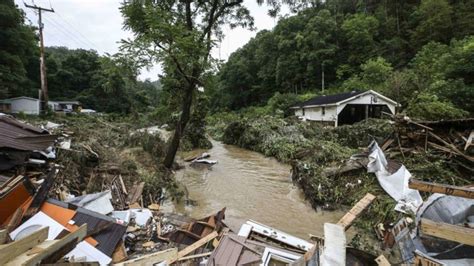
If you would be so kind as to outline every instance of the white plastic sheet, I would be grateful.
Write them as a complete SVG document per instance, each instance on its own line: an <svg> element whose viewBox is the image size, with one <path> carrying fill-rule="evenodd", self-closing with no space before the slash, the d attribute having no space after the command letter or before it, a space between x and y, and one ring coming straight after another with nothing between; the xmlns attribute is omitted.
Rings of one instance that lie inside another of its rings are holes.
<svg viewBox="0 0 474 266"><path fill-rule="evenodd" d="M409 211L415 213L423 201L419 192L408 187L408 183L411 176L410 172L402 165L394 174L390 174L387 168L387 161L383 152L375 141L369 146L370 151L369 158L369 162L367 166L369 173L375 173L379 182L382 187L391 197L397 201L397 204L395 210L405 213Z"/></svg>

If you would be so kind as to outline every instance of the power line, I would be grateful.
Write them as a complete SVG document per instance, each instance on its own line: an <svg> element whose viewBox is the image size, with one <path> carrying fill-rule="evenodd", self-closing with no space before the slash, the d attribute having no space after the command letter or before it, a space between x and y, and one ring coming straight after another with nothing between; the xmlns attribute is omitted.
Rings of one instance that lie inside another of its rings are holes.
<svg viewBox="0 0 474 266"><path fill-rule="evenodd" d="M93 42L84 35L76 28L63 17L58 13L56 13L58 16L60 18L74 30L83 38L87 41L94 47L98 50L100 49L95 45L95 43Z"/></svg>
<svg viewBox="0 0 474 266"><path fill-rule="evenodd" d="M79 48L84 46L87 48L91 46L80 39L76 37L76 36L69 32L63 27L59 24L50 18L45 18L54 28L65 36L69 40L76 44Z"/></svg>

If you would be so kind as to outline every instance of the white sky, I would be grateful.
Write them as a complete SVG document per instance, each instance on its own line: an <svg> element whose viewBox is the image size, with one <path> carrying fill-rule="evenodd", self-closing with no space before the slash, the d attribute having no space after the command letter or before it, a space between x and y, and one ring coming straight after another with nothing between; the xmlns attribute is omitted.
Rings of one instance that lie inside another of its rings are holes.
<svg viewBox="0 0 474 266"><path fill-rule="evenodd" d="M131 33L123 30L122 25L123 20L119 8L121 0L24 0L28 4L36 3L34 4L47 8L52 7L56 13L43 12L44 34L45 46L65 46L71 48L80 48L97 50L101 54L107 53L112 54L118 52L119 46L118 41L131 37ZM220 45L220 49L216 48L213 52L214 56L223 60L227 59L231 53L249 41L260 30L273 28L276 24L277 20L270 17L267 14L268 7L264 5L258 6L255 0L246 0L244 3L249 9L255 20L255 25L258 31L251 31L239 28L231 30L228 27L225 31L227 35ZM15 0L15 3L26 12L28 19L35 25L37 25L38 17L31 9L25 7L22 0ZM160 70L158 66L148 70L143 70L140 76L141 79L149 78L155 80Z"/></svg>

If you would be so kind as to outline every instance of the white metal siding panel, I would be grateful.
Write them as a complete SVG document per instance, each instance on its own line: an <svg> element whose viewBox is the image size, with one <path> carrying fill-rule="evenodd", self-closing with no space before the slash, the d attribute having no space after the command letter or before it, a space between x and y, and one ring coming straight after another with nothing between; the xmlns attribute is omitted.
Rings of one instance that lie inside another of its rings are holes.
<svg viewBox="0 0 474 266"><path fill-rule="evenodd" d="M322 108L320 107L306 108L305 111L305 116L308 120L319 121L334 121L337 119L336 106L326 106L325 108L325 112L323 115Z"/></svg>
<svg viewBox="0 0 474 266"><path fill-rule="evenodd" d="M21 98L19 99L15 99L11 101L11 109L12 113L18 113L22 112L26 114L39 114L39 100Z"/></svg>

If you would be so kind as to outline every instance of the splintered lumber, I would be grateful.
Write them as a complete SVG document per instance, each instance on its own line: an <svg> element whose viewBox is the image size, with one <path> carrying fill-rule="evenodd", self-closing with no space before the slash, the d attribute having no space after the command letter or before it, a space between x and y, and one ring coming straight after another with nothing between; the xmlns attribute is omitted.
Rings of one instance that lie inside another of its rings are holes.
<svg viewBox="0 0 474 266"><path fill-rule="evenodd" d="M435 193L439 193L454 196L467 198L474 199L474 189L463 187L448 185L434 183L413 179L409 179L409 188L414 189L421 191Z"/></svg>
<svg viewBox="0 0 474 266"><path fill-rule="evenodd" d="M457 147L452 144L449 143L444 140L443 139L432 132L428 132L428 134L442 143L449 148L455 153L459 155L472 162L474 162L474 157L469 156L460 151Z"/></svg>
<svg viewBox="0 0 474 266"><path fill-rule="evenodd" d="M71 242L77 243L81 241L86 236L87 232L87 226L88 225L84 224L75 231L70 233L66 235L62 238L57 240L48 240L41 243L35 246L29 251L24 253L9 261L4 265L36 265L40 264L43 260L47 259L52 256L58 256L58 252L64 253L63 255L67 254L76 245L71 245ZM64 248L65 246L69 246L71 248L69 250Z"/></svg>
<svg viewBox="0 0 474 266"><path fill-rule="evenodd" d="M115 264L119 266L132 265L152 265L169 259L176 258L178 254L178 249L176 248L173 248L169 249L153 253L145 255L141 257L126 261L117 264Z"/></svg>
<svg viewBox="0 0 474 266"><path fill-rule="evenodd" d="M2 244L6 244L4 243L8 242L9 234L8 236L8 231L4 229L2 230L0 230L0 245Z"/></svg>
<svg viewBox="0 0 474 266"><path fill-rule="evenodd" d="M193 255L188 256L180 258L178 261L182 261L194 259L204 257L210 256L213 252L208 252L206 253L205 253Z"/></svg>
<svg viewBox="0 0 474 266"><path fill-rule="evenodd" d="M48 174L44 180L44 181L41 186L36 193L28 209L23 217L23 221L25 221L30 218L35 214L37 213L43 203L46 199L54 183L56 174L56 168L53 168Z"/></svg>
<svg viewBox="0 0 474 266"><path fill-rule="evenodd" d="M197 249L218 236L218 232L214 231L213 232L202 238L196 242L180 251L178 253L176 257L167 260L168 265L173 263Z"/></svg>
<svg viewBox="0 0 474 266"><path fill-rule="evenodd" d="M440 222L436 222L428 219L421 219L421 230L423 234L440 238L468 245L474 246L474 229L459 226Z"/></svg>
<svg viewBox="0 0 474 266"><path fill-rule="evenodd" d="M376 196L373 195L369 193L367 193L357 204L338 221L337 224L343 226L346 231L352 224L355 219L375 200Z"/></svg>
<svg viewBox="0 0 474 266"><path fill-rule="evenodd" d="M4 245L0 245L0 265L4 265L4 264L32 248L46 240L48 236L49 227L45 227L25 237L20 239Z"/></svg>

